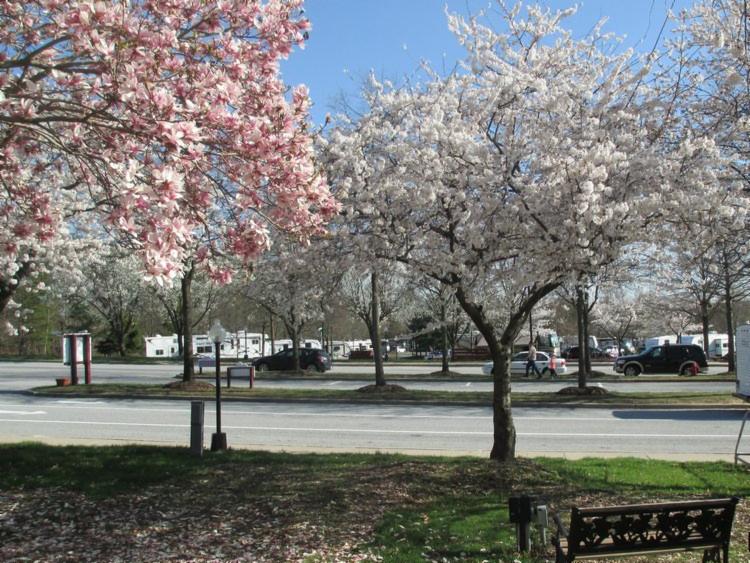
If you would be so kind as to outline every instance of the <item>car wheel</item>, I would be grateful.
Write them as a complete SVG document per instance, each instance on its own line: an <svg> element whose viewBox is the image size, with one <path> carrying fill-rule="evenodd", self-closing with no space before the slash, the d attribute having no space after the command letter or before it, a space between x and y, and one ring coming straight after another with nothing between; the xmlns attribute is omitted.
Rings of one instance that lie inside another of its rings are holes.
<svg viewBox="0 0 750 563"><path fill-rule="evenodd" d="M627 365L623 373L627 376L639 376L641 372L640 368L638 366L634 365Z"/></svg>
<svg viewBox="0 0 750 563"><path fill-rule="evenodd" d="M268 364L262 363L261 363L256 366L256 371L259 372L264 372L269 370Z"/></svg>

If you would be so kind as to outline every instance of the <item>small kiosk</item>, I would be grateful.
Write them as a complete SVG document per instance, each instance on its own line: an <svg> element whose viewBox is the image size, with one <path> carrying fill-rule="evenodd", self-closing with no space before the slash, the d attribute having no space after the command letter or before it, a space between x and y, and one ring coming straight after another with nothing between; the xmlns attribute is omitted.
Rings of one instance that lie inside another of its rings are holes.
<svg viewBox="0 0 750 563"><path fill-rule="evenodd" d="M85 384L91 384L91 337L90 333L67 333L63 335L63 365L70 365L70 384L75 385L79 384L78 371L78 364L84 364Z"/></svg>
<svg viewBox="0 0 750 563"><path fill-rule="evenodd" d="M738 326L735 335L736 365L736 389L735 396L745 401L750 403L750 324ZM750 410L746 410L744 415L735 450L735 464L741 462L750 465L750 452L741 452L740 449L743 434L747 420L750 415Z"/></svg>

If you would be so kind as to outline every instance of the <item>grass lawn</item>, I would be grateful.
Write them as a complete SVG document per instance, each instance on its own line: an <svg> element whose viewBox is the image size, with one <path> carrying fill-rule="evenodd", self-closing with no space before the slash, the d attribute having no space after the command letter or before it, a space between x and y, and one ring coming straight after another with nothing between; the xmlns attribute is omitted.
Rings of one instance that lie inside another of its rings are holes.
<svg viewBox="0 0 750 563"><path fill-rule="evenodd" d="M239 381L231 388L222 387L222 399L303 400L323 400L352 402L381 401L434 402L485 405L491 404L492 392L464 392L413 390L374 392L362 392L355 390L311 389L277 389L247 388ZM668 393L610 393L603 396L584 396L563 395L551 393L518 393L513 395L513 403L517 406L539 403L551 403L574 406L584 404L629 406L668 405L680 406L703 405L728 406L732 405L741 406L747 404L727 393L672 392ZM152 397L198 397L213 398L216 392L212 389L186 391L155 385L133 384L93 384L88 386L84 385L60 387L54 386L34 388L34 392L43 395L65 396L70 395Z"/></svg>
<svg viewBox="0 0 750 563"><path fill-rule="evenodd" d="M391 455L324 455L231 451L194 458L185 449L148 447L55 447L30 443L0 446L0 560L79 561L374 561L397 562L428 561L544 561L552 553L537 541L532 555L521 557L514 551L515 530L507 521L507 496L528 492L567 516L571 505L590 505L750 494L750 472L724 463L680 463L626 458L601 460L520 459L510 465L475 459L410 457ZM746 540L750 522L750 511L743 501L735 520L731 561L748 561ZM660 559L672 561L700 561L700 554Z"/></svg>

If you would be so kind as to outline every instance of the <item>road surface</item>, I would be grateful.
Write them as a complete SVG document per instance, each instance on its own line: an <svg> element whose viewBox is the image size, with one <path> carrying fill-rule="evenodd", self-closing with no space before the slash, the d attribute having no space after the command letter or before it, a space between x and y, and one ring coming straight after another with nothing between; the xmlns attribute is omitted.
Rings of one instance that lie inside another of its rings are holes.
<svg viewBox="0 0 750 563"><path fill-rule="evenodd" d="M60 363L42 362L0 362L0 391L18 391L40 386L53 385L55 379L69 376L69 369ZM174 380L182 371L180 366L172 364L163 365L155 364L99 364L92 367L93 383L140 383L163 384ZM373 383L372 366L347 366L335 366L327 380L298 378L281 380L256 378L257 387L354 389ZM603 384L610 390L624 392L734 392L735 384L731 381L708 382L692 381L688 378L676 380L672 379L661 382L650 382L640 381L636 377L616 382L607 382ZM443 381L397 380L398 384L411 389L455 391L491 391L492 384L488 377L486 381ZM560 382L545 378L541 380L514 380L512 386L515 393L546 391L551 392L570 385L572 381ZM386 368L386 378L393 373L411 373L421 376L427 376L438 367L431 365L391 365ZM336 380L337 373L362 373L362 380ZM463 373L478 375L482 369L478 366L457 367ZM243 380L237 380L236 385L243 385Z"/></svg>
<svg viewBox="0 0 750 563"><path fill-rule="evenodd" d="M222 404L222 429L226 433L230 447L272 450L329 452L336 451L370 452L374 451L453 455L488 456L492 441L492 412L484 407L255 403L226 403ZM518 434L517 454L527 456L633 456L672 459L731 460L743 412L738 411L698 410L580 409L556 408L535 409L515 408L514 418ZM188 401L111 400L38 398L12 393L0 394L0 441L9 442L32 440L56 444L110 444L137 443L188 446L190 431L190 405ZM214 402L206 402L205 444L209 444L215 418Z"/></svg>

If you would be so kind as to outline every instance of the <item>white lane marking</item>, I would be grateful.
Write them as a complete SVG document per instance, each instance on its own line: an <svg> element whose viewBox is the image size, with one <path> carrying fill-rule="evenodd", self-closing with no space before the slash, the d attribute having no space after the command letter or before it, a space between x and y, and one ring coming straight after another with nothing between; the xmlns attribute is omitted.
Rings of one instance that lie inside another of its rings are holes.
<svg viewBox="0 0 750 563"><path fill-rule="evenodd" d="M56 403L65 404L70 404L91 405L100 405L107 404L103 401L93 400L57 400Z"/></svg>
<svg viewBox="0 0 750 563"><path fill-rule="evenodd" d="M16 422L35 423L58 424L79 425L102 426L111 426L154 427L166 427L185 428L190 426L190 424L177 424L155 423L121 422L106 422L84 421L52 420L26 420L0 419L0 422Z"/></svg>
<svg viewBox="0 0 750 563"><path fill-rule="evenodd" d="M469 387L473 384L471 382L467 382L465 385L465 387Z"/></svg>
<svg viewBox="0 0 750 563"><path fill-rule="evenodd" d="M4 410L0 410L0 414L4 414L25 415L42 415L47 414L46 411L22 411Z"/></svg>
<svg viewBox="0 0 750 563"><path fill-rule="evenodd" d="M491 420L493 415L447 415L427 414L423 415L413 414L376 414L351 411L347 413L288 411L238 410L233 408L236 403L223 402L223 414L230 416L240 415L312 417L394 419L410 419ZM59 404L44 404L49 408L76 410L88 409L95 410L134 412L184 413L189 411L187 400L184 406L178 407L168 406L138 407L120 407L109 405L102 401L90 402L76 401L74 406L68 405L68 401L58 401ZM513 417L514 421L534 421L603 422L646 422L653 423L652 419L646 417L642 418L630 418L626 419L614 416L587 417L584 412L581 416L558 416L559 409L552 409L549 416L529 416L517 415ZM213 411L213 399L205 400L208 413ZM485 407L475 406L467 408L488 410L492 409L489 405ZM18 407L18 404L0 404L0 406ZM411 406L397 405L407 409L416 408L417 405ZM714 422L731 422L734 420L722 419ZM690 411L680 410L675 412L685 413ZM366 409L372 405L360 405ZM739 420L739 415L742 411L737 410ZM705 425L705 420L699 422Z"/></svg>
<svg viewBox="0 0 750 563"><path fill-rule="evenodd" d="M339 381L332 381L327 383L324 385L329 386L337 385L342 382Z"/></svg>

